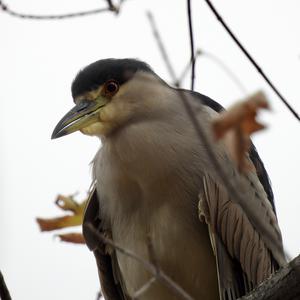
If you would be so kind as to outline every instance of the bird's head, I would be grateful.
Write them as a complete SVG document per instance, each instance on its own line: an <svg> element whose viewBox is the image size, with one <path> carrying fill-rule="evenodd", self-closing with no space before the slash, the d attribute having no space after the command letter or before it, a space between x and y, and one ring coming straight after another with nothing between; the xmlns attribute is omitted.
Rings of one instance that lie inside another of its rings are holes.
<svg viewBox="0 0 300 300"><path fill-rule="evenodd" d="M135 117L141 117L141 107L143 107L144 114L146 114L151 105L151 99L156 98L151 96L155 90L154 85L164 86L162 81L151 69L146 63L132 59L103 59L95 62L89 65L79 72L72 83L72 94L75 105L59 122L56 126L52 134L52 139L60 137L74 132L79 130L83 133L89 135L103 136L107 135L114 129Z"/></svg>

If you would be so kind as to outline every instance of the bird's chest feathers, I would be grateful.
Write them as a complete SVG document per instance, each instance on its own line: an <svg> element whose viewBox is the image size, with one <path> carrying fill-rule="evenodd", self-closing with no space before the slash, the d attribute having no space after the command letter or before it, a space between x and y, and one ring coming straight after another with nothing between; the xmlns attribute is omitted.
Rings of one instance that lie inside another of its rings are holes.
<svg viewBox="0 0 300 300"><path fill-rule="evenodd" d="M101 150L96 157L94 164L94 170L97 180L102 216L111 224L118 222L129 222L135 213L150 222L155 214L166 205L170 209L187 211L187 213L191 213L192 205L191 197L197 202L197 196L199 192L199 182L201 182L201 167L194 165L193 159L189 160L193 156L185 152L181 145L173 141L158 141L154 135L144 136L142 134L126 139L126 134L123 132L121 139L116 139L111 142L106 142ZM186 155L180 155L180 151L184 153ZM177 155L173 155L175 151Z"/></svg>
<svg viewBox="0 0 300 300"><path fill-rule="evenodd" d="M130 250L143 259L149 261L148 236L151 239L156 256L160 266L166 273L192 293L198 294L202 287L204 273L198 269L213 270L214 260L207 232L206 226L197 219L197 209L189 199L184 199L185 195L179 192L171 192L161 184L152 183L152 189L161 186L159 191L150 190L143 187L141 181L128 177L118 178L112 175L112 178L103 178L102 187L103 196L101 206L102 218L107 221L114 241L124 248ZM151 276L141 264L117 252L118 266L127 290L131 295L149 280ZM149 290L144 299L173 299L170 292L162 286L158 285ZM106 180L114 180L114 189L105 189ZM215 284L215 274L209 271L209 275L204 275Z"/></svg>
<svg viewBox="0 0 300 300"><path fill-rule="evenodd" d="M158 149L153 145L152 149L139 145L131 145L131 152L123 146L123 152L118 152L107 143L102 149L95 161L94 169L97 180L97 189L99 194L101 211L101 217L111 231L113 240L123 247L130 250L148 261L149 257L147 245L147 235L151 238L159 262L166 272L170 274L187 287L199 289L201 279L197 267L214 263L206 226L198 221L197 214L197 204L201 172L195 171L200 168L184 167L189 161L173 161L173 156L164 150L175 151L172 145ZM132 292L149 279L149 275L140 264L123 255L118 255L118 263L122 274L126 281L126 287ZM178 257L184 257L185 263L178 261ZM186 255L189 253L201 253L204 255ZM186 278L193 278L191 282L185 282ZM154 299L153 295L148 299ZM159 155L154 151L159 151Z"/></svg>

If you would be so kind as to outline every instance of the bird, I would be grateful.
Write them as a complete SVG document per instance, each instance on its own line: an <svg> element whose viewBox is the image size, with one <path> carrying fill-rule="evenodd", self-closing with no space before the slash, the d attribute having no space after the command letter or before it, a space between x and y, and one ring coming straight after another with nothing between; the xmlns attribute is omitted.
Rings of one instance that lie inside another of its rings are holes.
<svg viewBox="0 0 300 300"><path fill-rule="evenodd" d="M215 142L211 127L213 121L224 109L219 103L200 93L171 86L156 74L148 64L140 60L128 58L124 59L108 58L93 62L79 71L72 83L71 91L75 105L57 124L52 134L53 139L78 131L86 135L99 137L101 145L92 162L94 186L85 213L83 224L83 234L89 249L93 251L97 264L102 292L106 300L129 300L154 276L142 264L100 240L89 229L90 224L98 232L120 247L128 250L144 260L149 262L149 238L159 267L173 282L179 286L193 299L218 300L233 300L243 296L285 264L286 260L284 253L282 238L275 210L273 193L267 171L253 143L245 155L252 166L246 174L241 174L229 154L225 142ZM203 140L198 134L184 105L184 100L188 103L197 121L201 126L214 153L227 178L237 189L241 199L237 200L212 162ZM157 279L138 298L143 300L158 299L168 300L179 299L178 295Z"/></svg>

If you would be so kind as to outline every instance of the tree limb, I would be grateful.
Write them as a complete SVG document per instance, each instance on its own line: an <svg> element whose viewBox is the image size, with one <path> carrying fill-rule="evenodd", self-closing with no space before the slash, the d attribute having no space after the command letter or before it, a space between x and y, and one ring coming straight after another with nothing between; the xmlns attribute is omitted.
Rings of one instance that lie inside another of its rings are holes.
<svg viewBox="0 0 300 300"><path fill-rule="evenodd" d="M11 300L11 297L8 289L3 276L0 270L0 299L3 300Z"/></svg>
<svg viewBox="0 0 300 300"><path fill-rule="evenodd" d="M262 283L247 295L238 300L295 300L300 299L300 255L294 259L286 266L279 270L268 279Z"/></svg>
<svg viewBox="0 0 300 300"><path fill-rule="evenodd" d="M156 280L160 282L172 291L176 295L178 296L178 299L187 300L194 300L185 290L176 283L167 275L160 269L158 265L153 265L153 263L146 260L136 254L130 250L122 247L96 230L96 229L91 223L87 223L86 227L94 237L103 243L112 247L117 251L122 254L132 258L133 259L142 264L145 269L151 273ZM148 239L148 250L150 255L150 259L156 262L155 253L154 255L152 245L150 239ZM139 290L139 294L149 288L149 287L153 282L151 278L151 283L147 283Z"/></svg>

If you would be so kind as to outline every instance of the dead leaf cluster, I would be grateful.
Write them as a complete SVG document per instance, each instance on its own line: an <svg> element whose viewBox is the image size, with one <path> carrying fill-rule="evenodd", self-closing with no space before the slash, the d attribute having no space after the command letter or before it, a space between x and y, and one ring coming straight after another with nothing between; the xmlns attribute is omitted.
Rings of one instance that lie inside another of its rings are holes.
<svg viewBox="0 0 300 300"><path fill-rule="evenodd" d="M82 225L84 212L86 206L87 200L86 199L80 203L74 200L74 195L68 196L58 195L55 201L56 206L57 206L63 211L67 212L67 215L51 218L35 218L39 226L41 231L51 231L58 230L70 227ZM57 235L61 241L79 244L84 244L85 242L82 233L64 233Z"/></svg>
<svg viewBox="0 0 300 300"><path fill-rule="evenodd" d="M250 138L251 134L265 128L265 125L260 123L256 119L257 114L260 109L269 109L269 107L266 96L263 92L259 91L242 101L236 103L226 111L222 112L213 122L213 131L217 140L222 139L227 147L228 151L232 158L236 163L239 170L243 172L248 171L250 167L249 161L246 154L248 152L251 142Z"/></svg>

